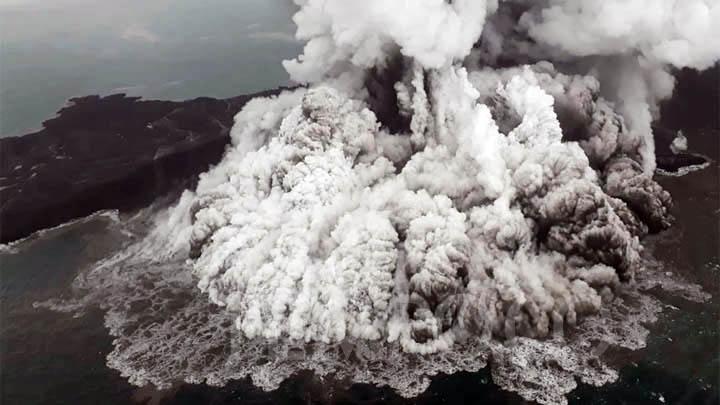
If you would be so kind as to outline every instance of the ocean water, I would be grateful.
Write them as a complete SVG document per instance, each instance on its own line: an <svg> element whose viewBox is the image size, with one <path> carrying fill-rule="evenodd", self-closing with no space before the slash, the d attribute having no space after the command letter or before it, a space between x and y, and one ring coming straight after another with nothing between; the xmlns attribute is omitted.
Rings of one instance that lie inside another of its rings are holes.
<svg viewBox="0 0 720 405"><path fill-rule="evenodd" d="M520 398L495 386L488 370L436 377L427 392L414 399L401 398L389 389L320 379L309 373L301 373L286 381L276 391L264 392L252 386L249 380L235 381L221 388L184 384L165 391L131 386L117 372L105 366L105 357L111 350L112 341L103 325L103 313L95 310L79 318L34 307L32 303L52 298L69 296L73 277L96 260L117 250L122 239L117 220L101 215L88 218L27 240L0 253L0 404L195 404L199 403L218 404L334 403L361 404L390 403L406 404L455 403L524 403ZM717 404L719 400L719 370L720 268L718 226L720 196L717 157L713 152L714 161L708 168L680 177L659 177L660 183L674 195L677 224L665 233L652 237L648 247L667 269L701 285L715 296L707 303L691 303L670 295L661 295L667 307L656 324L652 325L647 348L639 351L610 353L610 361L623 365L618 382L601 388L581 386L569 395L570 404ZM720 136L708 133L691 138L691 149L718 152Z"/></svg>
<svg viewBox="0 0 720 405"><path fill-rule="evenodd" d="M202 96L229 97L276 87L287 83L289 79L280 62L299 54L302 45L293 38L295 27L290 17L296 9L291 0L208 0L200 2L192 0L126 0L119 2L100 0L2 0L0 4L0 136L21 135L40 128L43 121L54 116L55 112L71 97L98 94L125 93L146 98L180 100Z"/></svg>

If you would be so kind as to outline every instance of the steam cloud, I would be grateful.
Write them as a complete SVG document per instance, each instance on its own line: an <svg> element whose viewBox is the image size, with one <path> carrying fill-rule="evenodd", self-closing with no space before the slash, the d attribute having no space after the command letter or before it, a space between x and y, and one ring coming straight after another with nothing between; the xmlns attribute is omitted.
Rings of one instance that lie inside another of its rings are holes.
<svg viewBox="0 0 720 405"><path fill-rule="evenodd" d="M111 330L120 340L110 362L137 383L167 384L171 379L218 382L250 374L258 384L271 389L298 367L349 375L354 380L388 384L410 396L427 387L427 374L479 368L491 361L495 382L534 401L561 402L579 378L595 385L614 380L617 374L588 355L588 344L597 340L630 348L643 347L646 332L641 325L660 309L652 299L637 292L647 280L640 238L671 226L671 197L651 178L655 165L651 124L659 101L673 93L670 67L707 68L720 57L720 4L710 0L601 1L597 0L504 1L446 0L389 1L297 0L297 37L308 42L302 55L284 65L295 81L307 85L271 98L253 100L237 115L230 146L222 162L201 177L196 192L187 192L146 239L82 278L79 284L111 310ZM133 300L152 299L154 310L173 307L136 278L186 291L183 305L158 326L138 327L139 318L113 290L136 291ZM336 358L330 348L349 342L367 353L386 349L387 373L376 370L374 376ZM299 343L326 345L295 366L277 359L266 366L248 366L264 341L283 351ZM213 361L187 365L190 351L183 340L194 337L242 341ZM423 360L413 370L392 368L414 355ZM184 353L185 369L167 359L173 351ZM167 335L183 323L179 339ZM633 310L618 311L630 302L640 303ZM120 278L131 287L113 288ZM386 110L399 125L388 124Z"/></svg>

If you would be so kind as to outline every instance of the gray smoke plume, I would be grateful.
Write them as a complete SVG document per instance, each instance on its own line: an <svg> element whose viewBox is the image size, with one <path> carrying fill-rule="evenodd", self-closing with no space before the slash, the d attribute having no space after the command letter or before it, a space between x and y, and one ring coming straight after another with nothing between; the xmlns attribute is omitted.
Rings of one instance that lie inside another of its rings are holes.
<svg viewBox="0 0 720 405"><path fill-rule="evenodd" d="M476 370L490 362L495 382L530 399L546 403L562 402L579 380L599 385L617 378L587 347L596 340L634 349L644 346L645 328L659 308L655 301L637 292L637 278L644 278L641 237L671 226L671 197L653 180L654 150L650 125L658 102L672 93L673 80L667 66L705 68L719 58L718 5L710 1L499 1L455 0L389 1L297 0L298 38L308 42L302 55L284 65L301 87L270 98L253 100L237 115L231 145L220 163L202 176L195 192L186 192L178 205L158 218L152 234L81 279L80 285L110 310L110 328L118 340L110 361L134 382L166 385L177 379L218 383L250 375L257 384L270 389L300 368L394 387L407 396L427 388L427 377L441 371ZM152 309L170 312L156 325L143 323L114 291L134 291L132 301L150 298ZM336 349L349 345L387 366L371 375L364 365L337 358ZM290 350L314 344L303 363L288 364ZM174 291L180 298L172 305L147 285ZM270 361L259 354L267 343L283 353ZM380 120L391 110L403 119L390 126ZM364 85L370 81L383 88L376 92ZM186 358L182 367L173 351Z"/></svg>

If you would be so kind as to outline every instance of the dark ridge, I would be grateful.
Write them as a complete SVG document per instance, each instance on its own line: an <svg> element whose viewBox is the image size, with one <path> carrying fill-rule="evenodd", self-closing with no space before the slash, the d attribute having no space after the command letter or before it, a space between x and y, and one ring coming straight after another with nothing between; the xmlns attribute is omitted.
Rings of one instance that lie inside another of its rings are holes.
<svg viewBox="0 0 720 405"><path fill-rule="evenodd" d="M43 123L44 128L37 132L18 137L0 138L0 242L5 243L25 237L38 230L59 225L73 219L106 209L132 210L149 204L156 198L182 186L192 186L198 175L220 160L228 143L234 115L253 97L277 94L282 88L228 99L199 98L182 102L146 101L120 94L105 97L93 96L72 99L70 105L59 111L58 116Z"/></svg>
<svg viewBox="0 0 720 405"><path fill-rule="evenodd" d="M389 61L385 66L381 68L375 67L370 70L365 80L365 86L368 92L368 105L384 128L388 129L392 133L406 133L410 132L410 119L400 114L398 104L397 93L394 88L395 84L403 79L404 65L404 59L399 53Z"/></svg>

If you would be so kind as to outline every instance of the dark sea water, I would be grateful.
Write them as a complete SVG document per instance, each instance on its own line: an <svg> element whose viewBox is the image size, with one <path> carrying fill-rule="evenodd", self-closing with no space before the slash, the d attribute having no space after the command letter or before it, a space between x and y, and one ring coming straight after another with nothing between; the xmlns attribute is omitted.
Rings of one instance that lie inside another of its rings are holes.
<svg viewBox="0 0 720 405"><path fill-rule="evenodd" d="M320 380L309 373L302 373L287 381L276 391L264 392L252 386L249 380L235 382L221 388L184 384L167 391L133 387L116 372L105 366L105 355L111 351L111 339L103 326L102 313L98 311L79 318L33 307L34 302L68 295L70 283L76 274L91 263L117 249L118 232L113 220L102 215L51 231L22 243L0 255L0 404L212 404L339 403L346 404L403 403L524 403L516 395L504 392L494 385L488 371L436 377L428 391L416 399L403 399L390 390L359 384L349 386ZM674 195L677 223L672 229L649 240L650 248L668 269L700 284L715 297L703 304L692 303L667 295L663 300L668 306L651 330L647 348L638 352L613 354L622 367L619 382L600 388L581 386L568 396L571 404L719 404L719 371L720 268L718 227L720 193L717 161L720 133L689 134L691 148L711 155L715 160L709 168L680 177L659 177L659 181Z"/></svg>

